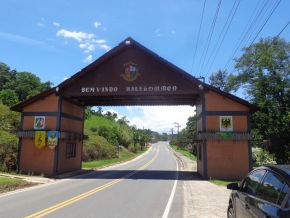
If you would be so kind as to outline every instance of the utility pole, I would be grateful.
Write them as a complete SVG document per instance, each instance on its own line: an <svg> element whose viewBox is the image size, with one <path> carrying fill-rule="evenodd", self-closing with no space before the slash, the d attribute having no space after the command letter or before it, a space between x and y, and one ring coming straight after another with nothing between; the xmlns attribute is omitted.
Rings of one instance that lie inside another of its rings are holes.
<svg viewBox="0 0 290 218"><path fill-rule="evenodd" d="M174 128L171 128L171 141L173 141L173 134Z"/></svg>
<svg viewBox="0 0 290 218"><path fill-rule="evenodd" d="M179 128L182 126L178 124L180 123L176 122L174 123L173 123L177 129L177 141L179 137Z"/></svg>

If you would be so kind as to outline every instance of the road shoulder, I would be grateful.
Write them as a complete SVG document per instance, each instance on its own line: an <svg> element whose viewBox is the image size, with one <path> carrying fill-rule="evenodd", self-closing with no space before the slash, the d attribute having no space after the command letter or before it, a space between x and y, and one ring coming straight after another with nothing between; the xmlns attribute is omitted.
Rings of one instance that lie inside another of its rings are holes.
<svg viewBox="0 0 290 218"><path fill-rule="evenodd" d="M184 204L183 213L183 217L189 218L194 217L200 217L198 218L207 217L226 217L228 202L231 191L226 189L226 187L213 184L208 181L201 178L197 173L196 162L191 160L183 155L177 152L170 148L179 161L180 167L179 180L181 180L183 184L183 200Z"/></svg>

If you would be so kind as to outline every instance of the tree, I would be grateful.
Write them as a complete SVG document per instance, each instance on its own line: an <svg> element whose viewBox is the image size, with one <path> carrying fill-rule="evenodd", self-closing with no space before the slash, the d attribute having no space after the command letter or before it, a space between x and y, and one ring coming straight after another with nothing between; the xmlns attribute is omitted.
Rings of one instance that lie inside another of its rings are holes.
<svg viewBox="0 0 290 218"><path fill-rule="evenodd" d="M196 131L196 116L190 116L188 119L187 124L186 122L186 127L180 131L179 136L177 140L177 145L179 145L179 146L187 149L188 144L189 145L193 145L194 143ZM196 153L194 148L191 152Z"/></svg>
<svg viewBox="0 0 290 218"><path fill-rule="evenodd" d="M0 81L1 99L3 103L10 106L14 103L25 100L30 97L48 89L53 85L50 81L42 83L39 77L31 73L27 72L17 72L16 70L12 70L5 64L0 62ZM15 95L18 97L16 102Z"/></svg>
<svg viewBox="0 0 290 218"><path fill-rule="evenodd" d="M0 91L0 101L4 104L8 106L11 106L16 104L17 102L18 104L18 97L15 92L16 91L14 91L10 89L5 89Z"/></svg>
<svg viewBox="0 0 290 218"><path fill-rule="evenodd" d="M273 38L260 39L260 42L254 44L244 49L244 53L236 62L235 66L239 73L235 76L233 76L233 80L236 87L244 87L251 102L255 104L259 107L259 111L254 114L252 118L256 141L255 142L256 145L262 145L262 140L269 140L267 148L271 153L275 154L277 163L289 163L290 151L290 69L289 67L290 43L280 38Z"/></svg>
<svg viewBox="0 0 290 218"><path fill-rule="evenodd" d="M15 86L14 82L16 77L16 71L14 70L11 71L9 67L5 64L0 62L0 90L9 89L11 89L15 87L14 84Z"/></svg>
<svg viewBox="0 0 290 218"><path fill-rule="evenodd" d="M42 83L40 79L40 78L33 74L28 72L18 72L16 75L15 87L15 91L18 96L20 101L26 100L26 99L39 93L48 89L49 89L52 84L51 82Z"/></svg>
<svg viewBox="0 0 290 218"><path fill-rule="evenodd" d="M162 133L161 137L160 135L160 140L163 141L168 141L169 138L167 133Z"/></svg>
<svg viewBox="0 0 290 218"><path fill-rule="evenodd" d="M232 91L233 88L230 86L231 76L226 70L219 70L216 72L211 74L211 76L209 78L209 83L213 86L223 91L228 92Z"/></svg>
<svg viewBox="0 0 290 218"><path fill-rule="evenodd" d="M90 119L93 113L92 108L93 107L88 106L86 108L85 106L84 113L84 119L86 120Z"/></svg>
<svg viewBox="0 0 290 218"><path fill-rule="evenodd" d="M16 112L11 111L8 106L1 104L0 105L0 130L6 131L10 133L15 133L19 127L20 121L20 114Z"/></svg>
<svg viewBox="0 0 290 218"><path fill-rule="evenodd" d="M16 168L16 164L17 150L18 139L15 133L19 126L20 117L18 113L10 111L8 107L6 105L0 104L0 170L8 171L17 169Z"/></svg>

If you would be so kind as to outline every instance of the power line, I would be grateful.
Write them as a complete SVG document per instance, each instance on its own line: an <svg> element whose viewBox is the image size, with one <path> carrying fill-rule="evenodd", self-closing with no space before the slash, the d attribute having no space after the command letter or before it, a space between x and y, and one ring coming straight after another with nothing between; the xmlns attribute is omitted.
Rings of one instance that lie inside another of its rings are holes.
<svg viewBox="0 0 290 218"><path fill-rule="evenodd" d="M215 26L219 12L222 1L223 0L219 0L216 10L212 23L210 29L207 41L208 41L207 46L206 44L206 48L203 53L204 54L201 59L202 63L200 68L200 72L202 71L205 61L205 60L207 56L208 50L211 43L212 36L215 28Z"/></svg>
<svg viewBox="0 0 290 218"><path fill-rule="evenodd" d="M210 53L212 54L209 58L207 62L206 66L208 66L208 63L212 57L214 57L213 58L208 68L208 70L205 76L206 77L210 71L212 66L214 63L222 45L225 38L228 32L230 26L234 18L240 3L240 0L235 0L235 1L231 9L226 21L225 25L224 25L222 30L219 35L216 45L214 49L214 52Z"/></svg>
<svg viewBox="0 0 290 218"><path fill-rule="evenodd" d="M206 0L204 0L202 12L201 18L198 31L196 44L195 45L193 56L193 61L191 71L192 74L193 72L195 60L195 58L199 42L199 39L202 25L203 21L205 8L206 4Z"/></svg>
<svg viewBox="0 0 290 218"><path fill-rule="evenodd" d="M270 12L262 24L258 30L258 31L252 40L249 46L248 47L252 46L255 41L265 26L268 22L271 17L281 2L283 0L280 0L276 1L273 5L273 6L270 10ZM232 59L234 58L233 56Z"/></svg>
<svg viewBox="0 0 290 218"><path fill-rule="evenodd" d="M287 23L281 30L274 38L274 40L278 38L282 32L286 29L290 22L290 19ZM258 57L255 61L253 61L249 67L248 66L246 70L244 70L245 72L248 71L252 66L253 68L253 66L255 62L256 60L256 62L259 61L259 60L262 56L263 55L259 56ZM287 107L278 107L281 108L289 108ZM268 106L266 107L270 107L272 106ZM282 67L281 69L283 69Z"/></svg>
<svg viewBox="0 0 290 218"><path fill-rule="evenodd" d="M270 12L271 8L271 4L273 5L276 3L273 1L274 0L270 1L268 5L265 6L265 10L261 12L260 19L257 20L253 26L253 32L252 30L246 38L244 44L247 45L248 45L251 40L255 34L256 30L258 30L261 25L262 25L263 21L267 15L269 10Z"/></svg>
<svg viewBox="0 0 290 218"><path fill-rule="evenodd" d="M248 47L252 46L254 43L256 39L267 23L277 8L281 2L283 0L278 0L276 3L276 5L274 5L271 11L270 12L270 13L266 19L263 24L258 31ZM248 70L254 65L254 61L247 69ZM275 37L275 38L279 37L279 34ZM257 62L261 56L256 60ZM279 32L283 31L282 32L284 31L283 29ZM286 24L286 27L284 28L286 28L288 24Z"/></svg>
<svg viewBox="0 0 290 218"><path fill-rule="evenodd" d="M279 37L289 24L290 23L290 19L288 22L282 29L277 36L278 37Z"/></svg>
<svg viewBox="0 0 290 218"><path fill-rule="evenodd" d="M266 0L260 9L259 8L260 3L259 1L255 8L249 20L249 26L246 28L244 30L241 36L236 45L236 47L234 51L226 63L224 67L224 69L226 69L231 61L233 60L236 54L236 53L242 44L246 39L246 38L251 33L254 26L258 19L261 15L267 5L269 1L270 0Z"/></svg>
<svg viewBox="0 0 290 218"><path fill-rule="evenodd" d="M265 26L268 22L271 17L281 2L283 0L279 0L276 5L272 8L272 10L264 23L260 28L258 32L252 41L250 45L251 46L254 42Z"/></svg>

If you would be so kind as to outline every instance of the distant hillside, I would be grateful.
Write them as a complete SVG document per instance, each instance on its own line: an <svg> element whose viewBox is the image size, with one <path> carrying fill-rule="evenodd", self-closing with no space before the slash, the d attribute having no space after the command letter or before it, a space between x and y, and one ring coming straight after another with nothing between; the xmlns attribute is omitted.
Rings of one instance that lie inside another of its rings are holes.
<svg viewBox="0 0 290 218"><path fill-rule="evenodd" d="M84 141L84 145L83 160L87 161L92 160L106 158L113 158L118 144L119 145L124 147L135 153L143 146L151 140L152 136L152 131L148 130L141 130L131 126L129 124L125 117L118 119L116 114L110 112L103 114L100 113L98 114L92 111L91 115L85 120L84 133L88 137Z"/></svg>

